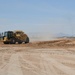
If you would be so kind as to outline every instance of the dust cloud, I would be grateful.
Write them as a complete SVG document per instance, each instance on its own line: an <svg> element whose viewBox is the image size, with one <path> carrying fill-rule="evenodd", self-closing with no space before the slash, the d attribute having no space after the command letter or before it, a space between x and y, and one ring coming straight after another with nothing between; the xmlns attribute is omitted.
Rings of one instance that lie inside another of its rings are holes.
<svg viewBox="0 0 75 75"><path fill-rule="evenodd" d="M30 42L41 41L48 41L56 39L55 36L49 33L31 33L30 35L29 33Z"/></svg>

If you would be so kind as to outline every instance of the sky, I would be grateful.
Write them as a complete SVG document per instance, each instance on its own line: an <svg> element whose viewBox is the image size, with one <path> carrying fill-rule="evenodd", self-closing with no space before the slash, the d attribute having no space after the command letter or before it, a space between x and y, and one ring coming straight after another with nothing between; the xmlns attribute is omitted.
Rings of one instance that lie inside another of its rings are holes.
<svg viewBox="0 0 75 75"><path fill-rule="evenodd" d="M74 30L75 26L75 0L0 0L0 32L11 30L22 30L27 33L35 33L39 32L48 33L54 34L63 33L68 34L75 35L75 28Z"/></svg>

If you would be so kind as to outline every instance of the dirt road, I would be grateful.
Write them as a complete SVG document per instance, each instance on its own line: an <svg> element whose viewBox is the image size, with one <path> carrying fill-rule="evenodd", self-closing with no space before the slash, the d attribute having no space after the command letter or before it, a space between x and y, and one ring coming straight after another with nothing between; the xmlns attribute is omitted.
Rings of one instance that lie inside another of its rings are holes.
<svg viewBox="0 0 75 75"><path fill-rule="evenodd" d="M75 75L75 49L73 48L63 48L65 49L61 48L57 49L45 48L44 49L40 48L41 49L26 47L20 47L18 46L14 47L8 46L10 47L0 47L0 75Z"/></svg>

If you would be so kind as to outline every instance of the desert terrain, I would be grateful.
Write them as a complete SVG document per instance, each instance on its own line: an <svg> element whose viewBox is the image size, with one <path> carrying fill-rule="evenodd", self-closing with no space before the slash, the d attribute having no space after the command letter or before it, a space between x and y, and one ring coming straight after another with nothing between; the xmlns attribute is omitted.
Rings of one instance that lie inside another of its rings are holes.
<svg viewBox="0 0 75 75"><path fill-rule="evenodd" d="M75 75L75 39L62 39L58 40L44 41L39 42L41 41L37 42L31 42L27 44L9 44L7 45L6 43L6 45L1 42L0 45L0 75Z"/></svg>

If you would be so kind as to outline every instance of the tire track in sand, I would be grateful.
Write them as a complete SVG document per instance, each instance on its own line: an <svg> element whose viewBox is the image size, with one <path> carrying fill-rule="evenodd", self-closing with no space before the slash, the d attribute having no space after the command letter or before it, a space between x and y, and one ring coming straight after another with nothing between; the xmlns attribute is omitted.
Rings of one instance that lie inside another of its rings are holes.
<svg viewBox="0 0 75 75"><path fill-rule="evenodd" d="M73 70L73 69L69 67L64 65L61 63L57 61L53 58L48 57L48 55L43 55L41 56L45 59L44 60L49 62L57 68L63 72L68 75L75 75L75 70Z"/></svg>
<svg viewBox="0 0 75 75"><path fill-rule="evenodd" d="M23 72L22 72L19 60L19 53L15 53L17 54L12 54L12 55L9 61L8 72L8 74L6 75L23 75Z"/></svg>

